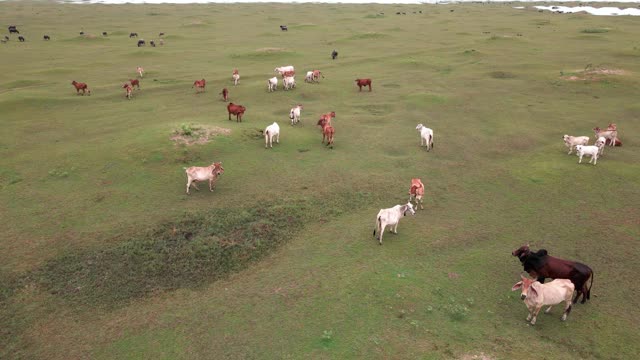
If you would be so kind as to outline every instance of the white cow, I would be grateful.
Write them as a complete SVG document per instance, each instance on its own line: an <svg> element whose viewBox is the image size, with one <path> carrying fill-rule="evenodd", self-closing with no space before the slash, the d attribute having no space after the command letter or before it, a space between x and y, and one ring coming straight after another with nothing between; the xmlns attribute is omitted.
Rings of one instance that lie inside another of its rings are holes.
<svg viewBox="0 0 640 360"><path fill-rule="evenodd" d="M294 66L291 65L287 66L276 67L274 70L274 71L282 76L283 76L285 72L291 71L295 71Z"/></svg>
<svg viewBox="0 0 640 360"><path fill-rule="evenodd" d="M303 81L308 82L314 82L313 75L313 71L309 71L306 73L305 80Z"/></svg>
<svg viewBox="0 0 640 360"><path fill-rule="evenodd" d="M379 234L379 244L382 245L382 241L383 233L386 227L390 225L391 232L397 235L397 227L400 219L410 213L411 215L415 215L415 211L412 204L409 201L407 204L401 205L397 205L391 208L385 209L381 209L376 217L376 221L375 228L372 235L376 236L376 230Z"/></svg>
<svg viewBox="0 0 640 360"><path fill-rule="evenodd" d="M278 78L277 77L273 77L269 79L268 80L268 90L269 92L276 91L278 82Z"/></svg>
<svg viewBox="0 0 640 360"><path fill-rule="evenodd" d="M433 130L429 128L423 126L423 124L418 124L416 128L416 130L420 132L421 138L421 142L420 146L423 146L423 142L425 145L428 152L434 146L433 139L434 137Z"/></svg>
<svg viewBox="0 0 640 360"><path fill-rule="evenodd" d="M144 71L143 67L139 66L138 66L136 70L140 77L141 78L143 77Z"/></svg>
<svg viewBox="0 0 640 360"><path fill-rule="evenodd" d="M237 73L233 73L235 74L232 74L232 78L234 82L234 86L238 84L240 77L241 76Z"/></svg>
<svg viewBox="0 0 640 360"><path fill-rule="evenodd" d="M565 279L556 279L548 283L543 284L537 281L521 276L522 281L516 283L512 288L512 292L522 288L521 297L530 312L525 320L531 321L531 325L535 325L537 316L543 306L550 305L544 313L549 313L553 305L565 302L565 308L561 320L565 321L571 310L572 302L572 298L575 287L571 280Z"/></svg>
<svg viewBox="0 0 640 360"><path fill-rule="evenodd" d="M606 144L606 138L601 136L596 140L595 145L596 146L599 148L599 153L598 157L602 156L604 151L604 148Z"/></svg>
<svg viewBox="0 0 640 360"><path fill-rule="evenodd" d="M301 111L303 108L303 106L299 104L300 105L298 105L290 110L290 115L291 125L294 125L300 122L301 118Z"/></svg>
<svg viewBox="0 0 640 360"><path fill-rule="evenodd" d="M275 138L276 143L279 143L279 138L280 130L279 126L275 121L274 123L266 127L265 132L264 130L265 142L265 148L272 148L273 139Z"/></svg>
<svg viewBox="0 0 640 360"><path fill-rule="evenodd" d="M295 78L292 76L285 76L283 80L283 86L284 90L287 90L295 88L296 84L295 83Z"/></svg>
<svg viewBox="0 0 640 360"><path fill-rule="evenodd" d="M576 145L587 145L589 140L589 137L585 136L576 136L578 137L570 136L565 134L563 137L565 144L569 149L568 155L572 153L573 149Z"/></svg>
<svg viewBox="0 0 640 360"><path fill-rule="evenodd" d="M184 168L187 175L187 184L186 191L188 195L192 182L197 191L199 189L196 184L198 181L202 181L209 180L209 185L210 191L213 191L213 187L215 187L215 182L217 182L218 177L224 173L224 170L221 162L213 162L210 166L206 167L194 167Z"/></svg>
<svg viewBox="0 0 640 360"><path fill-rule="evenodd" d="M600 149L596 146L595 146L576 145L576 154L579 158L579 163L581 163L582 157L585 155L589 155L591 158L589 162L594 164L592 165L596 165L599 152Z"/></svg>
<svg viewBox="0 0 640 360"><path fill-rule="evenodd" d="M601 129L597 127L593 129L595 134L596 138L603 137L610 141L610 146L615 146L618 133L617 132L617 126L616 128L614 123L609 126L613 125L613 127L609 129Z"/></svg>

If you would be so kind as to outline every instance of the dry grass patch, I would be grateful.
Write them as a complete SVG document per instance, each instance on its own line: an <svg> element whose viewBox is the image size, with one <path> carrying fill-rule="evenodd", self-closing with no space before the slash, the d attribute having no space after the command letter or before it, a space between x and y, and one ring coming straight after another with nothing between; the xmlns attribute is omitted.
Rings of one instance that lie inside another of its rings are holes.
<svg viewBox="0 0 640 360"><path fill-rule="evenodd" d="M608 68L602 65L594 66L592 64L588 64L583 70L577 70L566 73L561 71L561 76L564 80L571 81L597 81L601 80L607 76L612 75L617 75L622 76L629 75L629 72L625 70Z"/></svg>
<svg viewBox="0 0 640 360"><path fill-rule="evenodd" d="M466 354L460 357L459 360L495 360L496 358L485 354L481 352L478 354Z"/></svg>
<svg viewBox="0 0 640 360"><path fill-rule="evenodd" d="M183 124L179 129L175 130L170 139L175 142L176 145L183 144L188 146L196 144L202 145L207 143L214 137L220 135L231 135L231 129L214 126L204 127Z"/></svg>

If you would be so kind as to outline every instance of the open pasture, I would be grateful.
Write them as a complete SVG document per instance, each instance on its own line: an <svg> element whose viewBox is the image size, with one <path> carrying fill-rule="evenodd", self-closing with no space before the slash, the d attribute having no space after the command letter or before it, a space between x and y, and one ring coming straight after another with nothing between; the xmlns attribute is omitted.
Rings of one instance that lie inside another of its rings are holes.
<svg viewBox="0 0 640 360"><path fill-rule="evenodd" d="M27 41L19 42L14 34L0 46L0 218L4 226L0 240L0 359L197 359L440 359L459 358L632 359L640 352L637 336L640 317L637 247L640 236L640 122L640 47L638 18L542 13L499 4L437 5L75 5L20 1L0 3L3 31L15 24ZM575 305L566 322L560 322L561 308L540 316L534 328L524 322L528 311L512 288L523 268L510 252L526 242L555 256L587 263L596 273L590 302ZM592 127L617 123L623 147L607 148L595 167L567 154L562 135L593 137ZM421 178L425 185L424 210L401 220L397 235L386 233L382 247L372 236L376 212L407 201L411 178ZM212 193L205 181L186 195L184 167L208 165L221 160L225 170ZM269 93L265 84L276 66L295 65L297 88ZM318 116L335 110L335 148L322 146ZM241 122L230 121L219 92L227 87L230 101L248 108ZM280 142L267 150L259 130L276 121L280 127ZM189 145L171 141L176 132L208 134L208 143ZM419 122L434 130L434 148L429 152L420 147ZM137 76L137 65L146 70L130 101L121 86ZM302 103L302 125L290 126L289 109ZM305 72L319 68L326 77L316 84L303 82ZM91 96L77 96L71 80L88 83ZM158 41L162 31L165 45L137 47L138 38ZM356 78L372 78L372 90L357 91ZM192 82L205 78L206 90L197 94ZM231 80L234 67L242 75L236 87Z"/></svg>

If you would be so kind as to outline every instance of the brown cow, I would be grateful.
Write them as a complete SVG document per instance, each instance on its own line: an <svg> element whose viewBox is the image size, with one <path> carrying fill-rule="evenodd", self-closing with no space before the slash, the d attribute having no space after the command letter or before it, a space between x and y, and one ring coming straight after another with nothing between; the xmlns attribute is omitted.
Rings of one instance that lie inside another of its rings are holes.
<svg viewBox="0 0 640 360"><path fill-rule="evenodd" d="M140 83L138 79L131 79L129 80L132 88L135 87L137 87L138 91L140 88Z"/></svg>
<svg viewBox="0 0 640 360"><path fill-rule="evenodd" d="M320 76L322 76L322 78L325 78L321 71L319 70L313 70L312 73L312 79L315 81L319 81Z"/></svg>
<svg viewBox="0 0 640 360"><path fill-rule="evenodd" d="M317 124L317 125L321 126L323 135L322 143L324 143L326 137L327 141L326 147L327 146L331 145L332 148L334 146L333 145L335 130L330 124L330 120L324 119L320 119Z"/></svg>
<svg viewBox="0 0 640 360"><path fill-rule="evenodd" d="M125 89L126 93L126 95L127 99L131 99L133 90L132 86L127 83L125 83L122 87Z"/></svg>
<svg viewBox="0 0 640 360"><path fill-rule="evenodd" d="M371 84L372 80L367 78L368 79L356 79L355 81L358 87L360 92L363 86L368 86L369 88L370 93L372 89Z"/></svg>
<svg viewBox="0 0 640 360"><path fill-rule="evenodd" d="M549 256L547 251L544 248L536 252L532 252L528 245L524 245L513 251L512 255L518 257L527 273L541 283L544 283L545 278L562 279L569 279L575 285L576 295L572 303L576 303L582 294L582 299L581 303L585 303L590 297L590 291L593 285L594 273L590 267L582 263L571 261ZM590 285L586 286L590 278L591 280Z"/></svg>
<svg viewBox="0 0 640 360"><path fill-rule="evenodd" d="M415 199L416 205L416 210L419 203L421 209L424 209L422 202L422 200L424 193L424 185L419 178L412 178L411 183L410 191L409 192L410 196L409 201L410 202Z"/></svg>
<svg viewBox="0 0 640 360"><path fill-rule="evenodd" d="M222 95L223 99L223 101L227 102L228 100L228 92L227 88L223 88L223 89L219 95Z"/></svg>
<svg viewBox="0 0 640 360"><path fill-rule="evenodd" d="M197 94L201 89L204 93L205 89L206 83L205 79L200 79L202 80L196 80L193 85L192 88L195 86Z"/></svg>
<svg viewBox="0 0 640 360"><path fill-rule="evenodd" d="M86 83L78 82L75 81L75 80L70 83L76 88L78 96L80 94L79 92L80 90L84 91L82 93L83 96L87 91L89 96L91 93Z"/></svg>
<svg viewBox="0 0 640 360"><path fill-rule="evenodd" d="M227 107L229 116L229 120L231 120L231 114L236 115L237 122L241 122L242 120L242 116L246 110L246 108L245 107L241 105L237 105L233 103L229 103Z"/></svg>
<svg viewBox="0 0 640 360"><path fill-rule="evenodd" d="M333 110L332 112L323 114L320 117L320 121L324 121L323 120L327 121L327 125L331 125L331 120L336 117L336 114ZM320 125L319 122L318 125Z"/></svg>

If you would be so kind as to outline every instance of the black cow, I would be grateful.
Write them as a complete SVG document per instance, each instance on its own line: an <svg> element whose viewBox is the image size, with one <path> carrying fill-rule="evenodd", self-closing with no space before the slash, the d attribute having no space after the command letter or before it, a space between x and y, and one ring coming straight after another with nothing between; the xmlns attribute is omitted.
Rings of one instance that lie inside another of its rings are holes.
<svg viewBox="0 0 640 360"><path fill-rule="evenodd" d="M160 32L159 35L160 37L165 35L164 32Z"/></svg>
<svg viewBox="0 0 640 360"><path fill-rule="evenodd" d="M107 32L102 32L103 37L104 36L108 36Z"/></svg>
<svg viewBox="0 0 640 360"><path fill-rule="evenodd" d="M146 43L144 39L140 39L139 41L138 39L137 46L139 47L144 46Z"/></svg>
<svg viewBox="0 0 640 360"><path fill-rule="evenodd" d="M288 31L288 29L286 25L280 25L281 30L284 31Z"/></svg>
<svg viewBox="0 0 640 360"><path fill-rule="evenodd" d="M84 33L82 30L79 34L79 35L83 36L84 34Z"/></svg>
<svg viewBox="0 0 640 360"><path fill-rule="evenodd" d="M44 35L43 38L45 40L50 40L50 36L48 35Z"/></svg>
<svg viewBox="0 0 640 360"><path fill-rule="evenodd" d="M154 40L151 40L150 43L151 46L154 47L157 45L155 43Z"/></svg>
<svg viewBox="0 0 640 360"><path fill-rule="evenodd" d="M10 25L8 28L10 35L11 33L15 33L19 34L19 32L16 27L15 25Z"/></svg>
<svg viewBox="0 0 640 360"><path fill-rule="evenodd" d="M331 54L333 60L335 60L337 58L338 54L339 53L335 50L333 50Z"/></svg>
<svg viewBox="0 0 640 360"><path fill-rule="evenodd" d="M130 38L134 37L138 37L138 34L134 32L131 32L129 36Z"/></svg>
<svg viewBox="0 0 640 360"><path fill-rule="evenodd" d="M24 42L25 40L26 39L22 36L19 36L18 38L20 42Z"/></svg>

